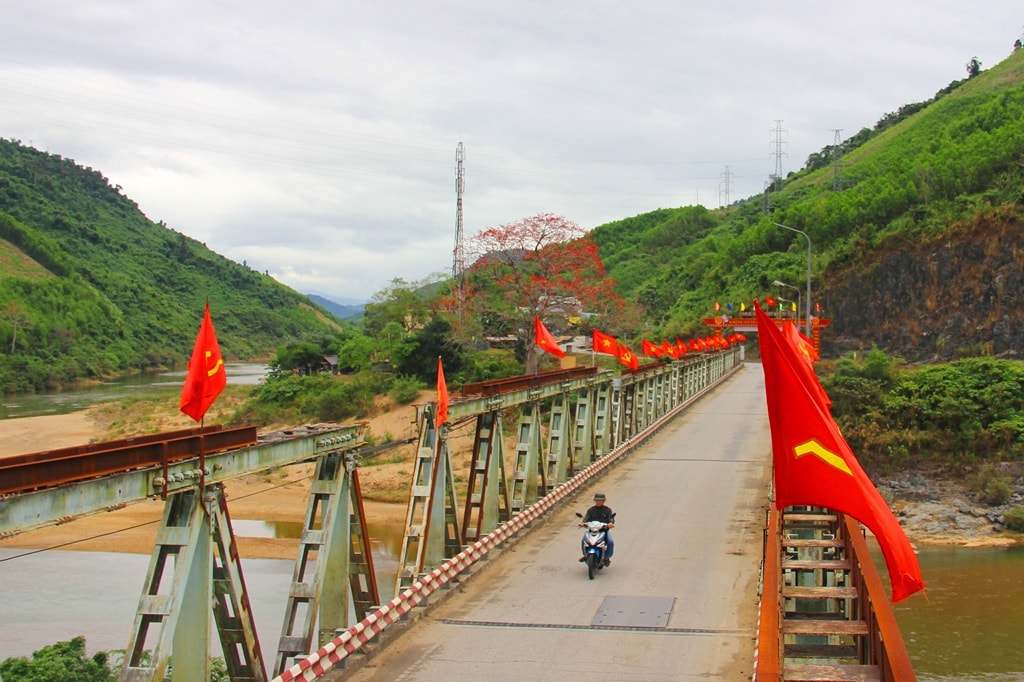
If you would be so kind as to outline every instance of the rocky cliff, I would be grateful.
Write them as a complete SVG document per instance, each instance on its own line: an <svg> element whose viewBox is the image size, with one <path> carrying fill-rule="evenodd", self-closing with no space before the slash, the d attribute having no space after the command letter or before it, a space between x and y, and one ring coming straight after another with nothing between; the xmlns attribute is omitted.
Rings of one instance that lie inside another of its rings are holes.
<svg viewBox="0 0 1024 682"><path fill-rule="evenodd" d="M988 214L969 223L958 223L941 238L917 243L892 243L843 272L827 273L819 287L823 316L834 318L831 326L822 332L822 353L827 358L876 347L912 363L946 361L969 355L993 355L999 357L1024 358L1024 223L1011 206L998 214Z"/></svg>

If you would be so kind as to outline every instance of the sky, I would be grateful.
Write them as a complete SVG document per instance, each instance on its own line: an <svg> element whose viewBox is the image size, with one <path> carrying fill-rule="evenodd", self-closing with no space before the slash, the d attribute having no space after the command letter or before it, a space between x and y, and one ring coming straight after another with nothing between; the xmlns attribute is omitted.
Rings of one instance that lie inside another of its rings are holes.
<svg viewBox="0 0 1024 682"><path fill-rule="evenodd" d="M710 208L758 194L781 163L782 175L801 169L809 155L874 123L903 104L927 100L953 80L963 78L972 56L986 69L1004 60L1024 33L1024 8L1014 0L863 0L857 3L658 0L631 2L559 0L362 0L217 0L4 0L0 34L0 135L99 170L150 218L202 242L217 253L271 276L295 290L341 300L367 300L399 278L411 283L452 274L457 221L456 149L464 145L463 233L468 243L477 232L541 213L562 215L586 229L660 208L701 204Z"/></svg>

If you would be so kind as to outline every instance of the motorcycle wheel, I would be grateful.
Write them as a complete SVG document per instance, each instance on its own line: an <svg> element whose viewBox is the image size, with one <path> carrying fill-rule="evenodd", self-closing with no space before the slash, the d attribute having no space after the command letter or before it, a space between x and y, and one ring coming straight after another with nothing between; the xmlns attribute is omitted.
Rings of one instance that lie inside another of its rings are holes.
<svg viewBox="0 0 1024 682"><path fill-rule="evenodd" d="M588 575L590 580L593 580L597 569L597 555L593 553L587 554L587 559Z"/></svg>

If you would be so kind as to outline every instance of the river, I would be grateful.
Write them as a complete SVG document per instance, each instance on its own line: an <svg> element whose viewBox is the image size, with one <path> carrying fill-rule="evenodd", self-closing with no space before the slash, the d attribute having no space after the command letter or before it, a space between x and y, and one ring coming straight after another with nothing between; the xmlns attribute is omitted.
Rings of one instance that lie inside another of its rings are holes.
<svg viewBox="0 0 1024 682"><path fill-rule="evenodd" d="M0 419L66 414L84 409L98 403L122 399L138 395L148 395L164 392L170 394L181 391L186 369L127 376L76 388L59 391L27 394L0 395ZM229 384L256 385L267 374L268 368L265 364L247 363L227 363L225 367Z"/></svg>

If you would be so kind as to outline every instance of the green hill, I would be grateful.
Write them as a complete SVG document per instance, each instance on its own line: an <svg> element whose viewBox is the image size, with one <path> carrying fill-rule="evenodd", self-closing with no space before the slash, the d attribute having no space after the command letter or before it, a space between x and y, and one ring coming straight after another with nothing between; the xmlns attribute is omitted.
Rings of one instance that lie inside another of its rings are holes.
<svg viewBox="0 0 1024 682"><path fill-rule="evenodd" d="M700 319L713 314L714 302L737 304L770 295L794 296L771 285L776 279L804 288L808 245L800 235L776 226L776 222L808 233L813 246L812 300L833 323L825 334L822 352L833 355L874 345L913 361L941 360L972 354L1016 355L1024 351L1021 311L1024 294L1024 227L1019 212L1024 200L1024 50L1017 51L996 67L941 89L931 101L904 106L848 140L836 166L827 149L810 157L806 168L776 183L770 193L716 212L697 207L662 209L598 227L591 233L622 295L637 303L652 334L699 333Z"/></svg>
<svg viewBox="0 0 1024 682"><path fill-rule="evenodd" d="M208 300L224 357L235 359L267 358L281 344L337 333L340 323L308 298L262 274L216 254L197 241L147 219L136 204L111 185L99 171L77 165L72 161L0 138L0 392L34 390L117 373L185 362L192 348L205 304Z"/></svg>

